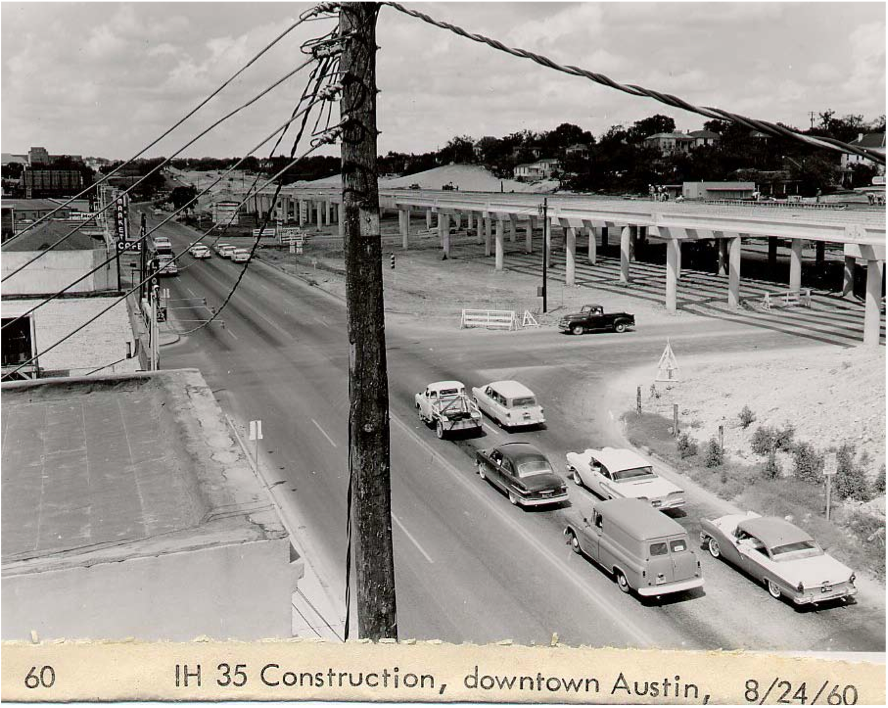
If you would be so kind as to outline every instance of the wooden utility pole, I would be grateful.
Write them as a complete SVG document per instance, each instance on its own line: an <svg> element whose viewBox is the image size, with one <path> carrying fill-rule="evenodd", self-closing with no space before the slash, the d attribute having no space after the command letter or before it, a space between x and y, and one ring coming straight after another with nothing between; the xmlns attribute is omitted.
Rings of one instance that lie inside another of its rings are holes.
<svg viewBox="0 0 888 708"><path fill-rule="evenodd" d="M376 156L377 150L375 61L376 47L375 28L379 3L347 2L340 5L339 28L344 41L341 61L342 87L342 180L344 211L344 239L349 356L349 467L352 502L351 518L357 597L358 634L367 639L397 638L396 598L392 541L388 389L384 319L382 262Z"/></svg>

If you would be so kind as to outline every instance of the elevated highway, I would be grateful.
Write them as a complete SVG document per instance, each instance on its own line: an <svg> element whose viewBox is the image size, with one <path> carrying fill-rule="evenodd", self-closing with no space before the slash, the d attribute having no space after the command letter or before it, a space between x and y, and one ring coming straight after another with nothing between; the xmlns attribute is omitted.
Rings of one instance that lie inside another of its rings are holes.
<svg viewBox="0 0 888 708"><path fill-rule="evenodd" d="M519 229L525 230L525 251L532 252L532 230L544 226L540 207L545 196L548 200L546 242L550 249L553 226L562 230L566 264L566 285L575 284L578 235L586 239L588 263L596 264L598 243L607 244L611 233L620 234L620 281L630 285L636 243L640 240L664 241L667 248L665 305L668 311L676 311L683 242L713 240L718 244L718 273L727 276L727 304L733 310L741 305L741 239L748 238L767 239L770 261L776 260L778 241L790 241L791 254L788 291L801 291L802 253L806 241L814 242L818 260L822 260L826 243L842 244L845 261L844 295L852 291L854 267L858 260L866 263L867 275L864 344L878 346L886 244L885 209L875 208L840 210L821 205L791 206L766 203L742 204L678 203L620 199L582 195L557 195L380 189L380 209L398 211L403 249L409 248L412 214L425 215L425 230L437 229L443 254L449 255L451 227L460 228L464 217L468 228L484 239L486 256L495 255L497 269L503 269L506 226L513 242ZM338 222L342 236L342 196L339 188L290 187L282 191L273 216L283 221L327 225ZM271 206L273 191L267 190L248 199L247 210L264 218Z"/></svg>

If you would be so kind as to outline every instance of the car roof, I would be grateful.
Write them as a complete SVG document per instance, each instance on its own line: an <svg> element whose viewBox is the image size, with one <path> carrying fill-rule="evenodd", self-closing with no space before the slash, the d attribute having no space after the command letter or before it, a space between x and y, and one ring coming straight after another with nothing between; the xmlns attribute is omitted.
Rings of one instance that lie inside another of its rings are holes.
<svg viewBox="0 0 888 708"><path fill-rule="evenodd" d="M602 310L604 306L600 304L586 304L581 307L598 308L602 308Z"/></svg>
<svg viewBox="0 0 888 708"><path fill-rule="evenodd" d="M738 523L737 528L746 533L755 537L761 541L769 548L787 544L813 540L809 534L786 520L779 517L758 517L743 520Z"/></svg>
<svg viewBox="0 0 888 708"><path fill-rule="evenodd" d="M631 498L620 498L595 503L595 508L607 519L611 519L634 538L642 540L686 533L684 529L678 522L651 506L649 502ZM625 519L630 523L621 523L616 519Z"/></svg>
<svg viewBox="0 0 888 708"><path fill-rule="evenodd" d="M508 442L497 446L493 449L498 449L504 454L508 455L512 460L517 461L524 459L537 459L541 458L546 459L544 454L532 444L525 442Z"/></svg>
<svg viewBox="0 0 888 708"><path fill-rule="evenodd" d="M599 450L590 449L586 451L593 457L607 468L611 472L639 467L652 466L652 463L636 453L627 449L619 449L610 447L606 447Z"/></svg>
<svg viewBox="0 0 888 708"><path fill-rule="evenodd" d="M527 387L519 382L512 380L504 380L490 383L489 386L505 397L510 399L512 398L534 396L533 392Z"/></svg>
<svg viewBox="0 0 888 708"><path fill-rule="evenodd" d="M462 382L454 380L448 380L446 381L442 381L430 383L427 386L428 389L437 390L452 388L464 388L464 384Z"/></svg>

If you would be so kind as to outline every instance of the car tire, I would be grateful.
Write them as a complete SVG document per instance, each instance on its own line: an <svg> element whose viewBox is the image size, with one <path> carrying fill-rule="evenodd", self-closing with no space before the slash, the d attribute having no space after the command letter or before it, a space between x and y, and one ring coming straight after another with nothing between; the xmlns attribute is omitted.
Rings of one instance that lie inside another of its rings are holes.
<svg viewBox="0 0 888 708"><path fill-rule="evenodd" d="M571 472L572 472L571 477L574 483L578 486L582 487L583 485L581 477L576 469L572 469Z"/></svg>
<svg viewBox="0 0 888 708"><path fill-rule="evenodd" d="M477 468L478 473L480 477L483 481L487 479L486 474L484 467L484 463L483 462L479 462Z"/></svg>
<svg viewBox="0 0 888 708"><path fill-rule="evenodd" d="M627 327L627 325L623 322L617 322L614 326L614 331L617 333L622 333L626 331Z"/></svg>
<svg viewBox="0 0 888 708"><path fill-rule="evenodd" d="M769 594L775 599L780 599L782 594L780 589L778 585L771 580L769 578L766 583Z"/></svg>
<svg viewBox="0 0 888 708"><path fill-rule="evenodd" d="M569 530L567 534L569 543L573 552L577 554L581 554L581 548L579 543L578 538L574 531Z"/></svg>
<svg viewBox="0 0 888 708"><path fill-rule="evenodd" d="M585 330L585 328L581 325L573 325L571 328L571 333L575 335L580 335L584 334Z"/></svg>
<svg viewBox="0 0 888 708"><path fill-rule="evenodd" d="M444 439L445 435L443 424L439 419L436 423L436 436L440 439Z"/></svg>
<svg viewBox="0 0 888 708"><path fill-rule="evenodd" d="M708 540L707 545L709 551L713 558L719 559L721 555L719 544L714 538L710 537Z"/></svg>
<svg viewBox="0 0 888 708"><path fill-rule="evenodd" d="M519 500L517 496L514 492L510 491L509 490L508 495L509 501L512 505L517 506L519 505Z"/></svg>
<svg viewBox="0 0 888 708"><path fill-rule="evenodd" d="M624 573L618 569L615 572L616 581L620 590L623 592L628 594L631 590L631 588L626 577Z"/></svg>

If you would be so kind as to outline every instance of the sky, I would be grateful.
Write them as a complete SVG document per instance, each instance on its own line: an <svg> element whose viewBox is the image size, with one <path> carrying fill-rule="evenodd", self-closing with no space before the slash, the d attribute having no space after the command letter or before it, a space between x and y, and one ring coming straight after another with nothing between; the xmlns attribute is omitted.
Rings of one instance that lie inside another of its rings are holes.
<svg viewBox="0 0 888 708"><path fill-rule="evenodd" d="M885 113L885 3L723 3L404 2L432 16L550 58L683 98L693 104L721 108L752 117L808 127L810 111L863 114L867 121ZM297 3L183 2L83 3L3 2L0 6L0 144L3 152L24 153L32 146L43 146L51 153L124 158L135 155L209 94L312 5ZM379 152L423 152L443 147L454 135L501 136L520 130L549 130L566 121L599 135L615 124L625 125L658 112L674 117L679 129L700 129L705 118L571 77L497 51L384 7L377 24ZM334 26L329 21L306 23L286 37L194 117L145 154L170 156L215 120L263 90L304 60L300 44ZM288 118L307 78L304 71L179 154L190 157L244 155ZM268 155L271 142L255 153Z"/></svg>

